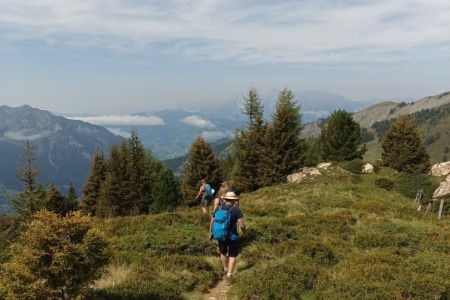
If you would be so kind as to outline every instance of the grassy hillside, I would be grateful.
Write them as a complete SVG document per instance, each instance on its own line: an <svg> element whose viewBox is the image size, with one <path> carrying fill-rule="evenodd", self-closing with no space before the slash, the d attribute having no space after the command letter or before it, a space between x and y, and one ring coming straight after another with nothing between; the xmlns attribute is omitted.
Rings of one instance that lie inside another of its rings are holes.
<svg viewBox="0 0 450 300"><path fill-rule="evenodd" d="M411 208L413 200L394 191L405 178L389 169L382 169L379 174L353 175L336 168L331 168L322 175L309 178L300 184L287 184L261 189L253 193L242 195L241 204L250 233L242 239L242 252L238 259L238 272L228 292L228 299L445 299L450 296L450 238L448 208L445 217L438 222L434 204L433 212L427 216ZM172 213L144 216L119 218L98 222L97 227L110 237L114 258L105 277L97 283L97 297L104 299L200 299L203 292L218 281L221 268L215 242L207 240L209 217L202 214L200 208L192 208ZM390 191L377 186L387 186L379 182L394 182L394 190Z"/></svg>

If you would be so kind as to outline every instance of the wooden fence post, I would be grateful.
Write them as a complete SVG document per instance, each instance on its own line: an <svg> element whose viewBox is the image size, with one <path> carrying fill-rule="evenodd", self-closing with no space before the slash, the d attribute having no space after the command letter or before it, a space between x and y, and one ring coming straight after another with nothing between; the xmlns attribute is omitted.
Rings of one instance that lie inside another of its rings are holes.
<svg viewBox="0 0 450 300"><path fill-rule="evenodd" d="M432 206L432 205L433 204L429 203L426 209L425 216L429 213L430 213Z"/></svg>
<svg viewBox="0 0 450 300"><path fill-rule="evenodd" d="M439 210L438 215L438 220L442 219L441 218L443 207L444 203L444 199L441 199L440 202Z"/></svg>
<svg viewBox="0 0 450 300"><path fill-rule="evenodd" d="M412 207L412 208L416 208L418 204L419 204L422 197L423 189L421 189L417 191L416 196L413 202Z"/></svg>

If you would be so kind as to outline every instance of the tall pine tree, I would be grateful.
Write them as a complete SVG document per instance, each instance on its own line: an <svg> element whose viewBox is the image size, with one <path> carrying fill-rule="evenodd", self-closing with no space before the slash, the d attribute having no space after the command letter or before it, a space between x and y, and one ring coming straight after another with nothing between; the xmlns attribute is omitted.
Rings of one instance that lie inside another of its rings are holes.
<svg viewBox="0 0 450 300"><path fill-rule="evenodd" d="M203 137L201 132L190 146L189 156L185 171L184 177L182 183L182 192L185 203L190 205L196 203L195 197L198 192L201 179L206 179L211 186L217 190L221 181L221 172L219 166L219 162L211 146Z"/></svg>
<svg viewBox="0 0 450 300"><path fill-rule="evenodd" d="M128 204L124 205L123 209L125 210L130 209L127 214L134 213L147 213L152 200L152 188L151 184L153 180L151 169L151 155L146 150L139 138L135 129L132 129L130 138L127 141L128 149L128 156L127 175L129 179L129 193L127 196L128 200Z"/></svg>
<svg viewBox="0 0 450 300"><path fill-rule="evenodd" d="M27 219L35 212L45 207L45 189L37 181L37 177L41 172L36 161L33 145L27 139L21 153L21 164L17 170L17 177L22 182L23 190L18 193L12 201L12 204L20 218Z"/></svg>
<svg viewBox="0 0 450 300"><path fill-rule="evenodd" d="M245 104L243 113L249 116L248 130L243 129L239 131L235 139L235 143L239 152L235 159L232 177L235 189L241 192L246 192L253 191L259 188L264 184L262 170L265 169L264 164L267 160L267 155L265 137L267 125L263 118L263 107L256 90L251 89L245 99Z"/></svg>
<svg viewBox="0 0 450 300"><path fill-rule="evenodd" d="M406 115L400 115L391 126L383 140L382 145L382 152L381 157L385 165L389 166L398 171L404 171L410 173L425 173L429 171L431 164L422 135L414 122Z"/></svg>
<svg viewBox="0 0 450 300"><path fill-rule="evenodd" d="M80 209L83 213L95 215L97 209L99 198L101 184L106 180L107 166L103 152L99 151L94 154L90 172L88 176L87 180L83 187L83 194L82 199L80 205Z"/></svg>
<svg viewBox="0 0 450 300"><path fill-rule="evenodd" d="M105 179L102 183L100 189L98 204L96 211L96 215L100 217L109 217L125 215L121 208L123 204L123 199L125 198L127 191L128 180L126 172L127 168L127 161L118 145L113 145L110 149L109 159L107 162L107 166L108 170L106 174Z"/></svg>
<svg viewBox="0 0 450 300"><path fill-rule="evenodd" d="M305 150L304 142L300 136L301 130L303 129L302 118L300 111L300 107L294 99L292 91L285 89L279 93L279 97L276 106L276 110L272 118L272 122L268 127L266 136L267 156L271 163L265 164L263 181L267 184L276 184L286 181L286 176L298 170L302 164L302 160Z"/></svg>

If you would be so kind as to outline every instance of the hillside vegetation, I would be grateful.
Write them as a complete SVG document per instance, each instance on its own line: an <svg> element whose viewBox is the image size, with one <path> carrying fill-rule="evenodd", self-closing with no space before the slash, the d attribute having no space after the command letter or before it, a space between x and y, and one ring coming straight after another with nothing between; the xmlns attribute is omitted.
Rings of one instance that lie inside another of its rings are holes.
<svg viewBox="0 0 450 300"><path fill-rule="evenodd" d="M381 145L384 135L394 119L401 115L410 115L417 124L423 135L427 147L427 151L433 164L443 161L447 161L449 156L450 139L449 135L450 121L450 92L446 92L438 95L426 97L413 102L407 103L384 102L371 106L352 115L353 119L373 137L370 141L362 141L367 145L367 151L364 156L364 161L374 162L381 158ZM325 124L326 120L322 119L305 125L302 136L306 138L317 137L321 131L321 127Z"/></svg>
<svg viewBox="0 0 450 300"><path fill-rule="evenodd" d="M320 176L310 177L297 184L284 184L263 188L251 193L241 195L240 203L250 234L242 239L242 251L238 259L238 271L228 291L228 299L447 299L450 295L450 244L449 217L437 221L435 209L428 215L411 208L413 199L398 192L403 178L391 169L382 169L377 174L355 175L332 166ZM112 247L113 259L104 278L96 283L97 292L91 298L108 299L200 299L203 292L218 281L221 270L216 244L208 240L209 217L201 212L200 206L169 213L99 220L95 226L109 237ZM391 182L393 186L380 184L380 182ZM415 195L415 185L409 193Z"/></svg>

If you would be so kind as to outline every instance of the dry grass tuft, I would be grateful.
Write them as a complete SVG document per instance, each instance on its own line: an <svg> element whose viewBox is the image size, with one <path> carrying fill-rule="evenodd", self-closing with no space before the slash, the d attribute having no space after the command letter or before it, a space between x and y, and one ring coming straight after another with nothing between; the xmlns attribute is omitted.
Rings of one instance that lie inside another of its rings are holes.
<svg viewBox="0 0 450 300"><path fill-rule="evenodd" d="M132 277L132 272L133 274L131 267L124 264L120 265L110 265L107 269L107 273L100 279L95 282L95 287L99 289L105 289L105 288L114 286L121 283L125 281L129 278Z"/></svg>

